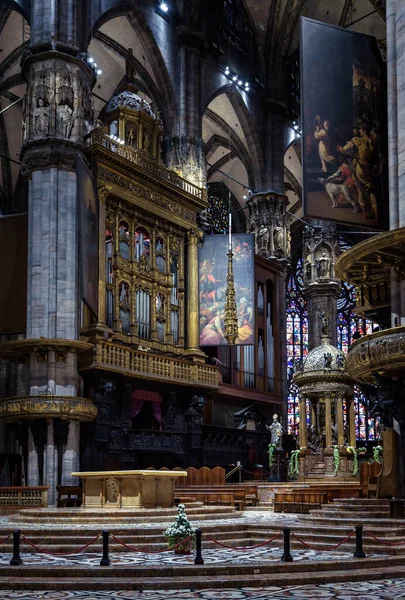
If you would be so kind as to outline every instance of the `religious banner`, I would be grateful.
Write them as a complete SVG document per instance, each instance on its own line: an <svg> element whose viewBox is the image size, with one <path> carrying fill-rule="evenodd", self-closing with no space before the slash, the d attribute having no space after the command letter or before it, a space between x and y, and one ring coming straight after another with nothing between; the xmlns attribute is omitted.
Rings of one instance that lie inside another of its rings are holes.
<svg viewBox="0 0 405 600"><path fill-rule="evenodd" d="M205 237L204 242L199 252L200 346L212 346L227 345L224 327L228 264L228 235L213 235ZM254 344L255 336L254 307L254 292L255 288L254 275L254 236L250 234L234 234L232 238L233 264L238 322L238 336L235 343L239 345L247 345Z"/></svg>
<svg viewBox="0 0 405 600"><path fill-rule="evenodd" d="M99 269L98 265L99 257L99 245L98 210L96 186L93 178L90 172L81 158L77 157L76 162L77 186L78 213L79 227L79 259L80 281L80 292L81 298L96 317L98 313L98 293Z"/></svg>
<svg viewBox="0 0 405 600"><path fill-rule="evenodd" d="M384 64L375 38L306 18L301 18L301 103L303 178L303 203L305 216L322 220L337 221L359 227L386 228L388 219L386 89Z"/></svg>

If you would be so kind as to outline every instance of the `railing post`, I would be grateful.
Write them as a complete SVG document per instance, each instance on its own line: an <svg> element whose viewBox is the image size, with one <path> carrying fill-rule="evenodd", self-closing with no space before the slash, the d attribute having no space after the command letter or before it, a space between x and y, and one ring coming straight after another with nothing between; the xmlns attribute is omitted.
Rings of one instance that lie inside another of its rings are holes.
<svg viewBox="0 0 405 600"><path fill-rule="evenodd" d="M195 530L196 540L196 548L195 565L203 565L204 561L202 557L202 531L201 529L197 529Z"/></svg>
<svg viewBox="0 0 405 600"><path fill-rule="evenodd" d="M292 562L293 558L290 552L290 535L291 531L290 528L283 528L284 544L284 551L282 556L281 559L282 562Z"/></svg>
<svg viewBox="0 0 405 600"><path fill-rule="evenodd" d="M16 566L22 564L22 560L20 556L20 544L21 532L20 530L16 530L14 531L13 532L13 555L11 560L10 561L10 565Z"/></svg>
<svg viewBox="0 0 405 600"><path fill-rule="evenodd" d="M100 562L100 566L110 566L109 551L109 531L104 530L102 531L103 545L103 554L102 558Z"/></svg>
<svg viewBox="0 0 405 600"><path fill-rule="evenodd" d="M356 547L355 551L353 555L356 558L365 558L365 554L363 550L363 526L359 525L355 527L356 535Z"/></svg>

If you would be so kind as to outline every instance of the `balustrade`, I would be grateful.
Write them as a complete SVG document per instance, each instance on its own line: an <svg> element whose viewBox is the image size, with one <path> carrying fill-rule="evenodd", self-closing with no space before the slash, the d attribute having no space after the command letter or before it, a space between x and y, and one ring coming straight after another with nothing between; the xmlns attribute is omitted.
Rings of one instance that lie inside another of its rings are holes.
<svg viewBox="0 0 405 600"><path fill-rule="evenodd" d="M79 358L80 370L87 370L101 366L121 371L128 376L141 374L153 379L162 379L175 382L192 383L210 388L217 388L219 384L219 375L216 367L164 356L160 356L152 353L128 348L109 342L98 342L92 351L87 352Z"/></svg>
<svg viewBox="0 0 405 600"><path fill-rule="evenodd" d="M47 495L49 487L47 486L39 486L35 487L0 487L0 507L47 507L48 505Z"/></svg>

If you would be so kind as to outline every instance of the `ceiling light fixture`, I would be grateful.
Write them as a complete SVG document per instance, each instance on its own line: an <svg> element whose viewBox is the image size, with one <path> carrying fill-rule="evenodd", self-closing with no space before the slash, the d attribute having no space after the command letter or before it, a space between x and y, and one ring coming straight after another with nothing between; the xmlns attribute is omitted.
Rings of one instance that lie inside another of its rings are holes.
<svg viewBox="0 0 405 600"><path fill-rule="evenodd" d="M169 6L165 1L161 1L159 7L162 12L167 13L169 10Z"/></svg>

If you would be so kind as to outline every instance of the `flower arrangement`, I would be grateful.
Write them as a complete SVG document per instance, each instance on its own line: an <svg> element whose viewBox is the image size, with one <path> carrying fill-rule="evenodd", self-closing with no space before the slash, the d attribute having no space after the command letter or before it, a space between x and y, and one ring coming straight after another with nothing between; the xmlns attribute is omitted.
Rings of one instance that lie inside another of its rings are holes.
<svg viewBox="0 0 405 600"><path fill-rule="evenodd" d="M288 467L288 473L290 477L293 477L299 474L299 458L300 450L293 450L290 457Z"/></svg>
<svg viewBox="0 0 405 600"><path fill-rule="evenodd" d="M378 445L373 448L373 457L374 461L381 464L382 462L383 451L383 447L380 445Z"/></svg>
<svg viewBox="0 0 405 600"><path fill-rule="evenodd" d="M334 475L336 475L339 469L340 463L339 445L334 445L333 447L333 451L334 471Z"/></svg>
<svg viewBox="0 0 405 600"><path fill-rule="evenodd" d="M273 464L274 458L274 452L276 448L276 444L272 443L271 442L268 446L269 460L269 466L270 468Z"/></svg>
<svg viewBox="0 0 405 600"><path fill-rule="evenodd" d="M356 448L352 446L348 446L347 449L348 452L353 454L353 475L358 475L359 473L358 453Z"/></svg>
<svg viewBox="0 0 405 600"><path fill-rule="evenodd" d="M175 549L175 553L190 553L193 545L194 535L195 531L187 517L184 504L178 504L178 513L173 524L168 527L163 534L168 538L169 549L177 546ZM183 540L187 540L184 544L180 544ZM191 537L191 539L186 539Z"/></svg>
<svg viewBox="0 0 405 600"><path fill-rule="evenodd" d="M367 448L365 447L360 447L357 449L357 453L360 454L366 454L367 452Z"/></svg>

